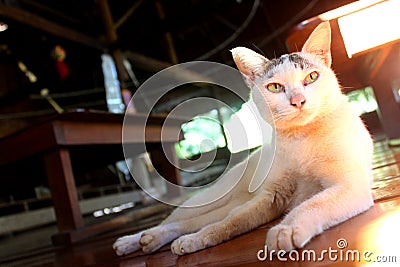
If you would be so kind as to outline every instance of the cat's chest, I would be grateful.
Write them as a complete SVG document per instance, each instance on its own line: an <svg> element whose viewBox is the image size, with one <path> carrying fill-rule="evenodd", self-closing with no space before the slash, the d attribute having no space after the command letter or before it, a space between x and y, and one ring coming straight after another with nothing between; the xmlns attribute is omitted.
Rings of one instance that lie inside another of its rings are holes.
<svg viewBox="0 0 400 267"><path fill-rule="evenodd" d="M302 173L307 172L311 165L315 164L320 161L327 156L327 151L326 141L322 139L309 138L305 137L306 138L291 138L277 139L278 143L276 153L276 157L278 164L287 169Z"/></svg>

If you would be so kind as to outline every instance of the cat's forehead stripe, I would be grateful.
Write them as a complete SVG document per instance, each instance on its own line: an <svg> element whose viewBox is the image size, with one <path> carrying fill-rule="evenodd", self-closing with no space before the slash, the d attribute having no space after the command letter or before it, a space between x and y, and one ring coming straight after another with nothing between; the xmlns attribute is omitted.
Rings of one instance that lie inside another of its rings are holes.
<svg viewBox="0 0 400 267"><path fill-rule="evenodd" d="M309 68L313 65L312 63L300 55L296 53L292 53L294 54L287 54L283 55L280 57L269 61L267 66L266 67L266 72L267 76L271 76L271 78L274 74L274 70L278 66L283 64L288 61L292 63L296 68L304 69Z"/></svg>
<svg viewBox="0 0 400 267"><path fill-rule="evenodd" d="M300 55L298 54L290 54L288 59L296 65L296 67L302 68L300 69L305 69L311 67L312 65L309 61Z"/></svg>

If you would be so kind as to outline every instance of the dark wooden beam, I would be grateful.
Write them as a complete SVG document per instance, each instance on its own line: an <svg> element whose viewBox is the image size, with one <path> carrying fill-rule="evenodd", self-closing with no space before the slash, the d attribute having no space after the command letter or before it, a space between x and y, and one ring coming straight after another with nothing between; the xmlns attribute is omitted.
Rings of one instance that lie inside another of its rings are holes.
<svg viewBox="0 0 400 267"><path fill-rule="evenodd" d="M78 24L79 22L80 21L76 18L71 17L64 13L53 9L49 7L44 4L37 2L39 1L31 0L19 0L21 1L25 4L34 7L43 11L54 15L70 22Z"/></svg>
<svg viewBox="0 0 400 267"><path fill-rule="evenodd" d="M126 11L124 15L119 18L114 24L114 29L116 30L123 25L126 21L137 9L143 2L143 0L138 0L140 1L137 1Z"/></svg>
<svg viewBox="0 0 400 267"><path fill-rule="evenodd" d="M134 66L143 70L151 72L157 72L169 67L173 65L172 64L168 62L155 59L139 53L130 51L125 51L124 53L127 58L131 61L132 66Z"/></svg>
<svg viewBox="0 0 400 267"><path fill-rule="evenodd" d="M118 37L115 28L114 29L113 19L108 2L108 0L99 0L98 2L97 0L98 8L99 10L101 15L105 31L106 37L108 43L111 44L117 41Z"/></svg>
<svg viewBox="0 0 400 267"><path fill-rule="evenodd" d="M77 31L64 26L58 24L39 16L23 10L7 5L0 3L0 15L14 20L38 29L45 31L54 35L82 44L99 49L103 49L104 45L101 41L95 38L88 36Z"/></svg>
<svg viewBox="0 0 400 267"><path fill-rule="evenodd" d="M395 45L385 45L387 46L383 46L378 54L379 55L372 65L368 67L371 69L370 70L369 79L371 80L375 80L376 76L380 70L386 60L391 53L394 46Z"/></svg>
<svg viewBox="0 0 400 267"><path fill-rule="evenodd" d="M171 63L152 58L136 52L128 51L124 52L126 58L130 60L132 66L139 68L146 71L155 73L162 70L167 68L173 66ZM197 81L210 81L210 78L202 74L195 71L192 71L184 68L175 68L169 72L169 75L174 75L178 79L182 81L190 82Z"/></svg>
<svg viewBox="0 0 400 267"><path fill-rule="evenodd" d="M164 38L167 48L168 55L170 60L172 64L176 64L178 63L178 59L174 44L173 38L171 32L167 31L164 34ZM156 0L155 3L155 7L161 22L164 22L166 18L162 4L160 0Z"/></svg>

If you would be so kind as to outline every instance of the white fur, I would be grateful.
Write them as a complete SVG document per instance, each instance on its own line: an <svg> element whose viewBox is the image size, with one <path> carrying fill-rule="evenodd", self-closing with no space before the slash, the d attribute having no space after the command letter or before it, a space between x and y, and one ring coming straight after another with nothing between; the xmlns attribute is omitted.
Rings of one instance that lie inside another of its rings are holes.
<svg viewBox="0 0 400 267"><path fill-rule="evenodd" d="M271 153L268 147L264 147L250 156L249 164L237 186L222 198L208 205L194 208L178 208L160 225L135 235L119 238L113 246L119 256L135 251L141 247L144 252L152 252L172 241L171 249L173 253L180 255L197 251L223 242L257 227L283 215L283 221L269 230L266 239L267 248L277 250L282 249L287 251L302 247L323 231L364 211L374 204L370 190L372 151L372 141L362 122L354 113L345 96L341 94L339 85L334 74L330 68L330 52L326 50L330 43L330 24L324 23L317 28L307 41L300 55L314 63L312 69L300 69L287 62L278 66L274 77L267 79L262 75L262 64L268 63L268 59L245 48L236 48L231 51L236 63L253 92L253 97L256 104L266 101L270 106L273 115L263 114L265 119L271 123L275 123L277 134L275 158L268 177L259 189L252 193L247 190L255 170L257 157L261 151ZM187 201L195 203L200 199L214 194L224 185L222 180L206 191ZM307 101L301 110L291 105L289 100L292 94L301 92ZM272 93L265 89L265 83L278 82L285 85L286 92ZM315 83L304 86L302 82L307 74L315 70L321 75ZM244 163L243 162L226 173L224 178L237 177Z"/></svg>

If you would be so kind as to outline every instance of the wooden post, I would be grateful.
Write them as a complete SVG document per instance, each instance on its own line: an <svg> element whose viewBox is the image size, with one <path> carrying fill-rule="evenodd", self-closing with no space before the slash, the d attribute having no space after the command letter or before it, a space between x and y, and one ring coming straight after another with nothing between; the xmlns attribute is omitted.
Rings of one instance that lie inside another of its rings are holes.
<svg viewBox="0 0 400 267"><path fill-rule="evenodd" d="M178 59L174 45L172 34L168 31L166 31L164 35L164 37L168 51L169 58L172 64L176 64L178 63ZM160 0L156 0L155 2L155 6L159 17L161 21L164 21L165 19L165 14L161 3Z"/></svg>
<svg viewBox="0 0 400 267"><path fill-rule="evenodd" d="M175 152L174 142L163 143L156 143L148 144L151 148L150 156L153 163L159 166L158 172L168 181L176 185L181 185L181 177L179 171L179 169L174 166L178 166L178 159ZM167 185L167 193L168 197L173 198L180 196L180 191L168 184Z"/></svg>
<svg viewBox="0 0 400 267"><path fill-rule="evenodd" d="M44 155L44 161L53 202L54 207L57 219L57 224L59 231L64 231L75 230L83 227L84 225L79 205L77 192L75 184L69 152L67 148L62 148L50 151Z"/></svg>
<svg viewBox="0 0 400 267"><path fill-rule="evenodd" d="M98 7L100 11L105 30L106 37L108 44L113 43L118 40L117 39L117 34L113 24L113 20L111 12L108 4L108 0L98 0Z"/></svg>

